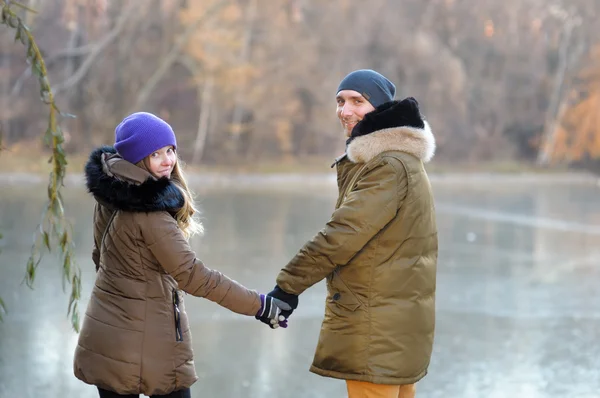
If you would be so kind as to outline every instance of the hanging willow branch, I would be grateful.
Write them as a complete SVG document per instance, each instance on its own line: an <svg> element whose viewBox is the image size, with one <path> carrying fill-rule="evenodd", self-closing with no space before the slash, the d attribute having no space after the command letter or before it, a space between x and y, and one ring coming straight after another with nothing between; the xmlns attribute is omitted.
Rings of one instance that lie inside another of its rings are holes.
<svg viewBox="0 0 600 398"><path fill-rule="evenodd" d="M36 12L21 4L7 0L0 0L0 6L2 6L1 23L6 25L16 30L15 41L20 41L26 48L27 61L39 83L41 101L49 107L48 126L43 136L44 142L51 150L52 154L49 160L51 167L47 192L48 201L43 211L40 224L34 235L34 240L26 268L26 274L24 280L28 287L33 288L36 274L36 270L40 263L45 249L51 251L51 246L58 246L62 263L63 278L62 283L64 291L66 282L71 285L71 294L68 307L67 315L71 317L71 323L75 331L79 332L79 317L78 304L81 292L81 275L79 267L74 263L74 244L72 240L72 228L65 216L61 189L64 185L64 179L67 162L63 148L64 136L59 124L59 117L64 116L71 117L61 113L56 105L53 93L48 80L46 66L33 36L29 29L11 7L15 6L34 12ZM4 308L4 303L0 300L0 307Z"/></svg>
<svg viewBox="0 0 600 398"><path fill-rule="evenodd" d="M6 313L6 307L1 297L0 298L0 321L4 320L3 319L2 315L5 311ZM3 237L2 234L0 234L0 241ZM1 144L1 134L0 136L0 146ZM1 254L1 249L0 252Z"/></svg>

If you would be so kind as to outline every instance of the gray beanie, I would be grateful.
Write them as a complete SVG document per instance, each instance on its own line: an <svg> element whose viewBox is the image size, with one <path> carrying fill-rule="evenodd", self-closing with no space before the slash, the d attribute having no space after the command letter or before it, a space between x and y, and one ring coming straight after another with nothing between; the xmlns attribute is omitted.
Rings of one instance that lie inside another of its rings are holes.
<svg viewBox="0 0 600 398"><path fill-rule="evenodd" d="M396 88L392 82L376 71L368 69L363 69L352 72L345 77L338 86L337 93L343 90L351 90L359 92L364 97L375 107L377 107L382 104L393 100L396 92Z"/></svg>

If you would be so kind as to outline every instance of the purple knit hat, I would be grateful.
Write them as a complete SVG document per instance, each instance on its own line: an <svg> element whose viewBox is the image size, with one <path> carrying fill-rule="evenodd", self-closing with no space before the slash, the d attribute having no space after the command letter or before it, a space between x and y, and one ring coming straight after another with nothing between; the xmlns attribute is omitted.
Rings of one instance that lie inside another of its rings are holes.
<svg viewBox="0 0 600 398"><path fill-rule="evenodd" d="M170 145L176 148L177 146L175 135L170 125L160 118L150 113L144 112L137 112L126 117L115 129L115 148L122 157L127 161L134 164L137 163L157 150Z"/></svg>

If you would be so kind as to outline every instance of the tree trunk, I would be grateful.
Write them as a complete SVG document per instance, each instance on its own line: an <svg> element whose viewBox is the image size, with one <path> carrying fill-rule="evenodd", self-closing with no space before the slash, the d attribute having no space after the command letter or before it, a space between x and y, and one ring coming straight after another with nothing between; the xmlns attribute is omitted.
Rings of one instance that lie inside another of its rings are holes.
<svg viewBox="0 0 600 398"><path fill-rule="evenodd" d="M242 123L243 121L244 111L243 102L245 93L244 89L246 86L246 79L244 78L239 90L237 90L233 114L231 124L231 140L232 151L234 155L238 155L240 150L240 139L243 133ZM249 61L251 53L251 47L254 30L255 19L256 20L258 0L250 0L247 7L247 13L246 26L244 32L244 37L238 63L241 65L247 65Z"/></svg>
<svg viewBox="0 0 600 398"><path fill-rule="evenodd" d="M199 18L188 26L182 35L180 36L171 50L164 58L162 63L148 80L146 84L139 92L131 112L141 108L145 103L157 85L175 62L180 58L180 53L188 41L191 36L199 26L229 3L226 1L221 1L207 11Z"/></svg>
<svg viewBox="0 0 600 398"><path fill-rule="evenodd" d="M561 110L561 104L564 94L565 89L564 85L566 77L570 59L579 59L583 54L585 50L585 45L581 43L577 43L575 50L569 51L569 48L572 44L571 36L575 27L574 21L568 20L565 25L564 35L560 45L558 65L554 80L554 85L549 104L545 115L544 128L540 148L538 153L537 162L540 165L547 165L551 162L556 140L556 126L559 121Z"/></svg>
<svg viewBox="0 0 600 398"><path fill-rule="evenodd" d="M129 5L120 15L113 29L95 45L93 49L82 63L75 73L70 76L64 81L58 84L53 87L54 94L57 95L61 92L65 91L78 84L85 77L100 55L110 44L118 38L122 32L130 23L130 18L136 15L137 7L134 5Z"/></svg>
<svg viewBox="0 0 600 398"><path fill-rule="evenodd" d="M198 129L195 141L194 150L192 158L192 164L198 164L201 160L203 156L207 137L208 135L208 131L210 112L212 105L212 96L214 85L214 77L211 75L206 78L202 91L198 90L199 104L200 111L199 116Z"/></svg>

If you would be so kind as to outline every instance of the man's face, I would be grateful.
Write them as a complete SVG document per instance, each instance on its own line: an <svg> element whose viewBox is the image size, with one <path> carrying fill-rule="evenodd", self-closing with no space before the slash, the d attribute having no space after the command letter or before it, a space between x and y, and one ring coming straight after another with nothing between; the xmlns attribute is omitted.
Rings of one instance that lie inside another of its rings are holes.
<svg viewBox="0 0 600 398"><path fill-rule="evenodd" d="M337 102L337 115L342 125L346 136L350 137L352 130L357 123L363 119L365 115L375 109L372 104L363 97L360 93L353 90L343 90L338 93L336 98Z"/></svg>

